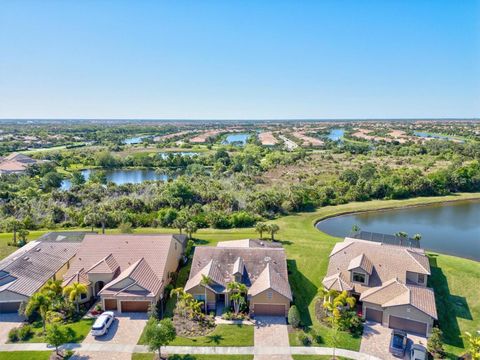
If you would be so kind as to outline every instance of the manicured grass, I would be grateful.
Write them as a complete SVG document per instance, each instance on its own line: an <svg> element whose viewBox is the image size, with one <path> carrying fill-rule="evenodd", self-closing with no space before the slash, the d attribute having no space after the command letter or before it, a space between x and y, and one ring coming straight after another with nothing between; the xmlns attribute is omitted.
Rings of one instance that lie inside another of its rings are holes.
<svg viewBox="0 0 480 360"><path fill-rule="evenodd" d="M86 336L89 332L94 321L94 319L82 319L74 323L67 324L61 326L63 327L71 329L73 337L68 342L81 342ZM41 343L45 342L45 338L42 333L43 331L41 322L35 322L33 325L34 336L23 342L36 343Z"/></svg>
<svg viewBox="0 0 480 360"><path fill-rule="evenodd" d="M252 360L254 355L172 355L167 358L170 360L210 360L208 359L217 360L223 360L221 359L230 360ZM133 353L131 360L153 360L155 355L151 353Z"/></svg>
<svg viewBox="0 0 480 360"><path fill-rule="evenodd" d="M250 325L217 325L215 329L209 334L205 336L188 338L177 336L175 340L168 345L173 346L253 346L254 342L253 340L254 326ZM145 342L143 332L137 344L145 345Z"/></svg>
<svg viewBox="0 0 480 360"><path fill-rule="evenodd" d="M432 275L429 281L429 286L434 288L440 327L443 332L445 347L450 359L464 353L464 344L461 336L466 330L473 334L480 328L480 292L479 288L480 280L480 263L475 261L446 255L430 254L430 260Z"/></svg>
<svg viewBox="0 0 480 360"><path fill-rule="evenodd" d="M48 360L50 356L53 353L50 351L15 351L11 352L0 352L0 359L5 360Z"/></svg>

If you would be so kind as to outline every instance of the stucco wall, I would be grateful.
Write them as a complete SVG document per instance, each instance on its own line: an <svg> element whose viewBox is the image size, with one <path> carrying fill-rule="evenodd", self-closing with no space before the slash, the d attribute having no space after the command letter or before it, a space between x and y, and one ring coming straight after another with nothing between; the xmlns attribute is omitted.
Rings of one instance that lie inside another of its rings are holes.
<svg viewBox="0 0 480 360"><path fill-rule="evenodd" d="M433 324L433 318L412 306L404 305L400 306L396 306L385 308L375 304L364 302L363 305L363 313L365 317L366 311L366 307L381 311L383 311L383 316L382 325L387 326L388 328L389 320L389 316L391 315L411 320L420 322L427 323L427 334L430 335Z"/></svg>
<svg viewBox="0 0 480 360"><path fill-rule="evenodd" d="M285 305L285 316L289 315L288 314L288 310L290 306L290 300L277 292L273 290L269 289L251 297L249 300L250 311L254 313L255 311L255 304L281 304ZM269 293L271 293L271 298L269 298Z"/></svg>
<svg viewBox="0 0 480 360"><path fill-rule="evenodd" d="M7 290L5 291L0 292L0 302L5 302L24 301L28 301L29 298L23 295L19 294Z"/></svg>
<svg viewBox="0 0 480 360"><path fill-rule="evenodd" d="M209 309L215 309L216 307L216 294L210 290L208 288L207 290L207 304ZM187 292L193 295L194 296L198 295L203 296L205 295L205 290L203 286L199 285L187 291Z"/></svg>

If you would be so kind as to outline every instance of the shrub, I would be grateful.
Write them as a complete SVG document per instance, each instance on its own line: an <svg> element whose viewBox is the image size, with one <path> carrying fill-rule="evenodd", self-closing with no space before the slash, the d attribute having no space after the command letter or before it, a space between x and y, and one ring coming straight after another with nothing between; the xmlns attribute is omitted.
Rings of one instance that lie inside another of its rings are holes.
<svg viewBox="0 0 480 360"><path fill-rule="evenodd" d="M445 352L443 347L442 332L437 326L432 329L432 333L430 337L427 342L427 348L429 352L430 352L434 359L440 359L444 358Z"/></svg>
<svg viewBox="0 0 480 360"><path fill-rule="evenodd" d="M33 335L33 330L31 325L26 324L18 328L18 336L19 340L25 341Z"/></svg>
<svg viewBox="0 0 480 360"><path fill-rule="evenodd" d="M312 337L310 334L306 334L306 333L302 331L298 333L298 339L301 344L305 346L310 346L312 343Z"/></svg>
<svg viewBox="0 0 480 360"><path fill-rule="evenodd" d="M8 336L8 340L11 342L17 342L19 339L18 328L13 328L9 331Z"/></svg>
<svg viewBox="0 0 480 360"><path fill-rule="evenodd" d="M288 312L288 321L291 326L292 324L292 327L297 328L300 326L300 314L296 305L292 305L294 306L291 306Z"/></svg>

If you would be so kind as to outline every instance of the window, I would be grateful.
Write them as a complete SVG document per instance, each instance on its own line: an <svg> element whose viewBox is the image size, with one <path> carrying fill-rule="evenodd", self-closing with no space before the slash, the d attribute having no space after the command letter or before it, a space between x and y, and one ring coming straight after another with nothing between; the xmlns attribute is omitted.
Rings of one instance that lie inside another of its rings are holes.
<svg viewBox="0 0 480 360"><path fill-rule="evenodd" d="M80 299L83 300L87 298L87 294L83 293L80 295Z"/></svg>
<svg viewBox="0 0 480 360"><path fill-rule="evenodd" d="M423 284L425 283L425 275L423 274L418 274L418 283Z"/></svg>
<svg viewBox="0 0 480 360"><path fill-rule="evenodd" d="M274 294L270 291L268 292L267 293L267 297L268 299L272 299L273 295Z"/></svg>
<svg viewBox="0 0 480 360"><path fill-rule="evenodd" d="M361 283L365 283L366 278L365 274L361 273L354 272L353 275L353 281L356 282Z"/></svg>
<svg viewBox="0 0 480 360"><path fill-rule="evenodd" d="M205 295L201 294L203 295L194 295L195 300L204 302L205 300Z"/></svg>

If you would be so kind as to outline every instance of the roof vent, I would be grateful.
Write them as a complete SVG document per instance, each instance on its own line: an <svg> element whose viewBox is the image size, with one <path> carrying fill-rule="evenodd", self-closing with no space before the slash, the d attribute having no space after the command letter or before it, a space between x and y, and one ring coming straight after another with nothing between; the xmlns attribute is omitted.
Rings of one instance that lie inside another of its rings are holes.
<svg viewBox="0 0 480 360"><path fill-rule="evenodd" d="M22 259L25 260L29 260L29 258L30 257L26 256Z"/></svg>
<svg viewBox="0 0 480 360"><path fill-rule="evenodd" d="M38 252L41 251L41 248L38 248L34 251Z"/></svg>
<svg viewBox="0 0 480 360"><path fill-rule="evenodd" d="M271 261L271 257L267 256L264 258L265 263L266 262L267 262Z"/></svg>

